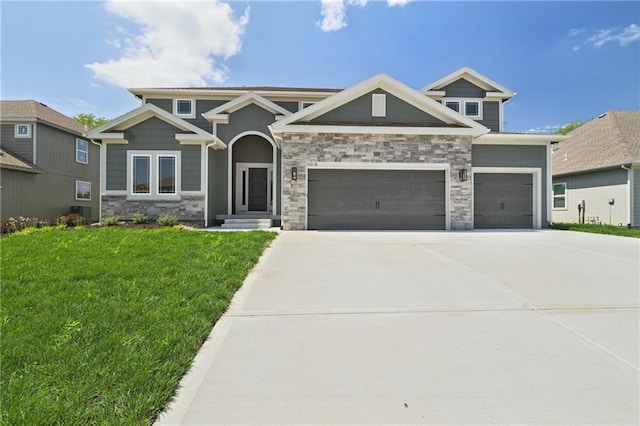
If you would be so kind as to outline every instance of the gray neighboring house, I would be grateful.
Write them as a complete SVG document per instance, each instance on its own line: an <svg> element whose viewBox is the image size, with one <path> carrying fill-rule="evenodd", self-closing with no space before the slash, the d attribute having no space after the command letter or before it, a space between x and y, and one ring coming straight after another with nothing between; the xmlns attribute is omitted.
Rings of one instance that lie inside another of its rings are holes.
<svg viewBox="0 0 640 426"><path fill-rule="evenodd" d="M2 220L20 216L42 219L53 221L58 217L70 212L72 206L91 220L99 220L99 147L83 135L85 129L80 123L34 100L24 101L0 101L0 215Z"/></svg>
<svg viewBox="0 0 640 426"><path fill-rule="evenodd" d="M579 127L569 134L570 138L559 143L553 154L553 222L579 222L579 206L585 222L600 223L627 226L640 227L640 111L609 111Z"/></svg>
<svg viewBox="0 0 640 426"><path fill-rule="evenodd" d="M89 137L101 144L101 214L130 219L136 211L156 216L166 212L206 226L242 227L280 225L286 230L323 229L405 229L544 228L551 219L551 143L564 138L552 135L514 134L503 132L503 105L515 95L511 90L466 66L418 90L380 73L345 90L302 88L261 87L129 89L141 102L141 106L88 133Z"/></svg>

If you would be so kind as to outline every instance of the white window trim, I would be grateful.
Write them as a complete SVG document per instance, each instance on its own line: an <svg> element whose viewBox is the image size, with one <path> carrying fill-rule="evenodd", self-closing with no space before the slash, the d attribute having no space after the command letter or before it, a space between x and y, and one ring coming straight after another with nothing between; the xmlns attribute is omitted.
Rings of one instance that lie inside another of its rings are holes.
<svg viewBox="0 0 640 426"><path fill-rule="evenodd" d="M386 94L373 93L372 96L372 117L386 117Z"/></svg>
<svg viewBox="0 0 640 426"><path fill-rule="evenodd" d="M15 137L18 138L31 138L31 125L29 124L15 124L14 133L15 131ZM19 134L19 133L18 129L22 126L23 126L27 128L27 133L25 134Z"/></svg>
<svg viewBox="0 0 640 426"><path fill-rule="evenodd" d="M299 104L299 110L301 110L305 109L305 108L315 104L317 102L309 101L300 101Z"/></svg>
<svg viewBox="0 0 640 426"><path fill-rule="evenodd" d="M75 200L80 201L91 201L91 195L92 187L91 182L78 180L75 180ZM89 185L89 198L78 198L78 184L80 183L84 183Z"/></svg>
<svg viewBox="0 0 640 426"><path fill-rule="evenodd" d="M178 117L183 118L195 119L195 99L177 98L173 100L173 114ZM189 114L182 114L178 113L178 102L180 101L187 101L191 103L191 113Z"/></svg>
<svg viewBox="0 0 640 426"><path fill-rule="evenodd" d="M470 119L477 120L483 120L483 99L477 98L446 98L446 96L443 100L443 104L445 107L447 102L458 102L459 113ZM472 102L478 104L478 115L466 115L466 104Z"/></svg>
<svg viewBox="0 0 640 426"><path fill-rule="evenodd" d="M138 150L127 150L127 188L126 190L127 200L180 200L181 176L181 151L160 151ZM136 193L133 192L133 157L144 157L150 157L150 192L146 194ZM159 193L159 175L159 157L175 157L176 171L176 182L175 180L176 193L171 194Z"/></svg>
<svg viewBox="0 0 640 426"><path fill-rule="evenodd" d="M567 183L565 182L557 182L552 184L552 201L551 199L552 209L555 211L567 211L568 209L567 185ZM561 196L559 195L556 196L555 191L553 191L553 187L556 185L564 185L564 194ZM560 198L563 197L565 200L565 207L555 207L555 200L556 198Z"/></svg>
<svg viewBox="0 0 640 426"><path fill-rule="evenodd" d="M77 138L76 140L75 161L80 164L88 164L89 162L89 142L85 140ZM86 154L86 161L80 161L78 157L78 152L85 152ZM79 142L85 142L87 146L86 152L79 149Z"/></svg>
<svg viewBox="0 0 640 426"><path fill-rule="evenodd" d="M446 104L449 103L453 103L457 104L457 112L455 109L456 112L461 113L460 110L460 108L461 102L458 100L444 99L443 102L445 106L446 107L453 110L454 109L452 108L451 108Z"/></svg>

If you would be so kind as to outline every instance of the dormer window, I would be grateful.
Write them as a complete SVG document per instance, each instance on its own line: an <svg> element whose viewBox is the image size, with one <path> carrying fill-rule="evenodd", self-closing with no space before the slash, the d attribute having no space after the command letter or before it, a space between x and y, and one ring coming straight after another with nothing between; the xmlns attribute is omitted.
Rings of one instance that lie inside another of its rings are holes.
<svg viewBox="0 0 640 426"><path fill-rule="evenodd" d="M195 103L193 99L174 99L174 115L183 118L195 118L195 112L194 103Z"/></svg>
<svg viewBox="0 0 640 426"><path fill-rule="evenodd" d="M455 111L460 113L469 118L476 120L483 120L483 101L480 99L453 99L449 98L444 100L444 105L449 108Z"/></svg>
<svg viewBox="0 0 640 426"><path fill-rule="evenodd" d="M27 124L16 124L15 127L15 137L18 138L30 138L31 136L31 126Z"/></svg>

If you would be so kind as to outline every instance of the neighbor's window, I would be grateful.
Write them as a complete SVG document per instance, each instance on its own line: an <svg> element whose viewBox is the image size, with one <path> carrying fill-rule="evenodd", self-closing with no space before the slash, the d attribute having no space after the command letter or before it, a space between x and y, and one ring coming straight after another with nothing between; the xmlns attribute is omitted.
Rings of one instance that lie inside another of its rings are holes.
<svg viewBox="0 0 640 426"><path fill-rule="evenodd" d="M445 106L457 112L460 112L460 102L458 101L445 101Z"/></svg>
<svg viewBox="0 0 640 426"><path fill-rule="evenodd" d="M193 100L189 99L176 99L174 106L174 111L175 115L179 116L188 117L194 118L195 116L193 105Z"/></svg>
<svg viewBox="0 0 640 426"><path fill-rule="evenodd" d="M88 164L88 142L84 140L80 139L76 139L76 162L84 164Z"/></svg>
<svg viewBox="0 0 640 426"><path fill-rule="evenodd" d="M16 124L15 127L15 137L18 138L30 138L31 136L30 125L26 124Z"/></svg>
<svg viewBox="0 0 640 426"><path fill-rule="evenodd" d="M149 194L150 190L151 170L150 171L151 162L149 156L132 156L132 174L133 178L132 181L132 193L137 194Z"/></svg>
<svg viewBox="0 0 640 426"><path fill-rule="evenodd" d="M176 160L175 156L158 156L158 193L163 194L176 194Z"/></svg>
<svg viewBox="0 0 640 426"><path fill-rule="evenodd" d="M557 184L553 184L553 208L561 209L562 208L566 208L566 183L559 183Z"/></svg>
<svg viewBox="0 0 640 426"><path fill-rule="evenodd" d="M75 200L91 200L91 182L80 181L76 180L75 183L75 194L76 192Z"/></svg>

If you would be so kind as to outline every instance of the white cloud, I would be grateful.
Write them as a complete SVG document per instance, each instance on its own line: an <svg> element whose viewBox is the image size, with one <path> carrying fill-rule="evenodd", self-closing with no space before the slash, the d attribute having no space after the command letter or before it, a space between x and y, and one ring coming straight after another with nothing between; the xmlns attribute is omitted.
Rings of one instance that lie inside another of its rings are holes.
<svg viewBox="0 0 640 426"><path fill-rule="evenodd" d="M402 7L409 3L409 2L413 0L387 0L387 4L390 8L391 7L397 6Z"/></svg>
<svg viewBox="0 0 640 426"><path fill-rule="evenodd" d="M554 132L560 128L564 126L561 125L544 125L533 128L531 128L525 131L525 133L544 134L550 134Z"/></svg>
<svg viewBox="0 0 640 426"><path fill-rule="evenodd" d="M573 28L569 30L569 36L573 36L572 37L584 32L586 30L583 28Z"/></svg>
<svg viewBox="0 0 640 426"><path fill-rule="evenodd" d="M368 0L321 0L321 12L322 20L316 24L322 29L320 30L327 32L338 31L346 26L346 6L355 6L362 7L366 6Z"/></svg>
<svg viewBox="0 0 640 426"><path fill-rule="evenodd" d="M632 42L640 40L640 26L631 23L630 25L621 30L615 29L600 30L592 36L585 40L585 44L590 44L595 47L600 47L609 42L618 42L620 46L624 46Z"/></svg>
<svg viewBox="0 0 640 426"><path fill-rule="evenodd" d="M242 35L249 19L249 7L240 18L235 18L229 4L215 0L206 2L202 1L177 2L165 1L138 1L134 2L109 0L106 5L107 10L131 21L140 26L139 34L130 34L121 27L115 28L118 35L106 43L116 47L123 47L122 57L104 62L94 62L85 66L94 72L94 77L122 87L203 86L211 82L223 82L226 78L227 68L216 59L225 59L240 52Z"/></svg>

